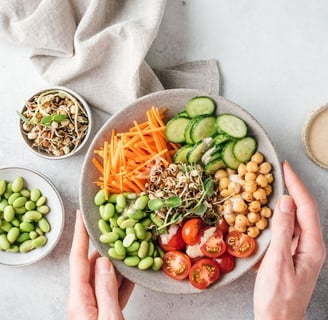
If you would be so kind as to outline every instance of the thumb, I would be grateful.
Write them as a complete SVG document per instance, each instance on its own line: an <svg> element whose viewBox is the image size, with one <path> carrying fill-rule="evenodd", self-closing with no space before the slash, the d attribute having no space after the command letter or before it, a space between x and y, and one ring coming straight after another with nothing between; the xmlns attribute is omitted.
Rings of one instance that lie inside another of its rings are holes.
<svg viewBox="0 0 328 320"><path fill-rule="evenodd" d="M289 195L285 195L280 198L274 210L272 221L272 237L268 251L271 251L274 255L291 256L291 250L293 237L295 229L295 205L293 200Z"/></svg>
<svg viewBox="0 0 328 320"><path fill-rule="evenodd" d="M99 257L96 262L95 269L95 291L98 307L98 319L123 319L122 311L119 304L118 293L118 287L116 275L115 270L112 264L108 258L104 257Z"/></svg>

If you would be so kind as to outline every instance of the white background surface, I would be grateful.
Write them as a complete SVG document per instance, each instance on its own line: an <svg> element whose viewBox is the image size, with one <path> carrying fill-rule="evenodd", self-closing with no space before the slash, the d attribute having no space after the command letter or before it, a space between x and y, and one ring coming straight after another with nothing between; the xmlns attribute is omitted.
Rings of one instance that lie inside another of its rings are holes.
<svg viewBox="0 0 328 320"><path fill-rule="evenodd" d="M328 171L315 166L305 155L301 143L301 132L308 113L314 109L328 102L328 2L324 0L310 1L303 0L277 1L188 0L184 1L168 0L166 11L157 37L147 57L147 62L154 67L166 67L189 61L213 58L218 60L222 74L222 95L247 109L266 129L271 136L281 160L288 159L305 182L319 203L322 224L327 244L328 220L327 183ZM0 292L0 319L66 319L66 307L68 292L68 260L78 199L80 170L83 160L83 153L71 159L52 161L39 158L26 149L19 135L16 110L21 108L24 99L33 92L46 84L32 67L28 58L28 50L2 41L0 47L0 166L18 165L34 168L48 176L61 192L66 210L66 220L63 236L54 251L42 261L24 268L0 268L1 287ZM153 292L137 286L125 310L126 319L252 319L252 296L255 274L251 271L228 287L214 292L188 296L172 296ZM327 319L328 307L326 296L328 291L328 268L325 264L307 313L307 319ZM97 129L109 116L96 114Z"/></svg>

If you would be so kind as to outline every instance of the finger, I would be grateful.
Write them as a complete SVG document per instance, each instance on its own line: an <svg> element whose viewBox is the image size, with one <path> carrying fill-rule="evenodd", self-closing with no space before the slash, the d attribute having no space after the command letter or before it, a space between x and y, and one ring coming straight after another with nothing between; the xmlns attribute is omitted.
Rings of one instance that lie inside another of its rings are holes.
<svg viewBox="0 0 328 320"><path fill-rule="evenodd" d="M89 282L93 289L94 291L95 289L95 266L97 258L101 257L100 256L100 254L96 251L92 253L92 254L89 258L90 274L89 278Z"/></svg>
<svg viewBox="0 0 328 320"><path fill-rule="evenodd" d="M72 283L88 282L89 278L89 263L88 259L89 239L82 220L81 212L77 209L76 215L76 219L73 238L71 250L69 259L70 265L70 279Z"/></svg>
<svg viewBox="0 0 328 320"><path fill-rule="evenodd" d="M113 266L109 260L105 257L101 257L97 259L95 269L95 289L96 297L98 305L99 319L123 319L122 312L119 304L118 295L118 287L117 283L116 274Z"/></svg>
<svg viewBox="0 0 328 320"><path fill-rule="evenodd" d="M295 173L292 169L288 162L284 162L283 167L285 178L286 185L289 193L293 198L296 204L297 210L297 219L300 231L301 231L302 243L303 248L300 249L310 252L315 252L317 244L322 242L322 233L320 225L320 221L316 202L312 197L300 179Z"/></svg>
<svg viewBox="0 0 328 320"><path fill-rule="evenodd" d="M274 210L272 221L272 236L271 240L266 256L273 257L280 259L284 261L289 268L293 263L291 251L292 243L295 227L295 205L293 200L290 196L284 195L279 200Z"/></svg>

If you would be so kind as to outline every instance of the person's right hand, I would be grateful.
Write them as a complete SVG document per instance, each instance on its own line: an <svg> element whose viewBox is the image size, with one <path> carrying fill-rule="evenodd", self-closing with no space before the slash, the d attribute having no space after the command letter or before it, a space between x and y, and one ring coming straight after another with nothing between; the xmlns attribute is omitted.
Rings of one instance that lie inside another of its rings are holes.
<svg viewBox="0 0 328 320"><path fill-rule="evenodd" d="M284 162L283 169L286 186L290 196L284 195L277 203L272 219L272 238L268 249L259 267L254 290L254 309L255 319L294 320L304 319L307 307L309 303L326 256L326 250L321 230L318 211L316 202L309 193L306 188L287 162Z"/></svg>

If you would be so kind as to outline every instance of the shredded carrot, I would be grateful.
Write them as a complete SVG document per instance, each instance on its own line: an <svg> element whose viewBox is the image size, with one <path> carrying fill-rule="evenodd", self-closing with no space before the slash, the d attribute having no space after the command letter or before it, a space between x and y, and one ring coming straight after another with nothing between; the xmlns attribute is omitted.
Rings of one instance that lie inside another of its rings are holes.
<svg viewBox="0 0 328 320"><path fill-rule="evenodd" d="M110 193L136 192L137 193L144 191L150 172L152 166L159 160L166 167L172 162L172 158L179 146L175 144L168 142L165 135L165 123L163 119L167 109L163 108L160 110L153 106L146 114L147 120L141 123L133 122L133 126L126 132L117 133L115 129L112 130L110 141L104 141L102 148L94 150L95 157L91 160L93 164L99 172L100 176L96 182L96 185L104 190L105 198L108 199Z"/></svg>

